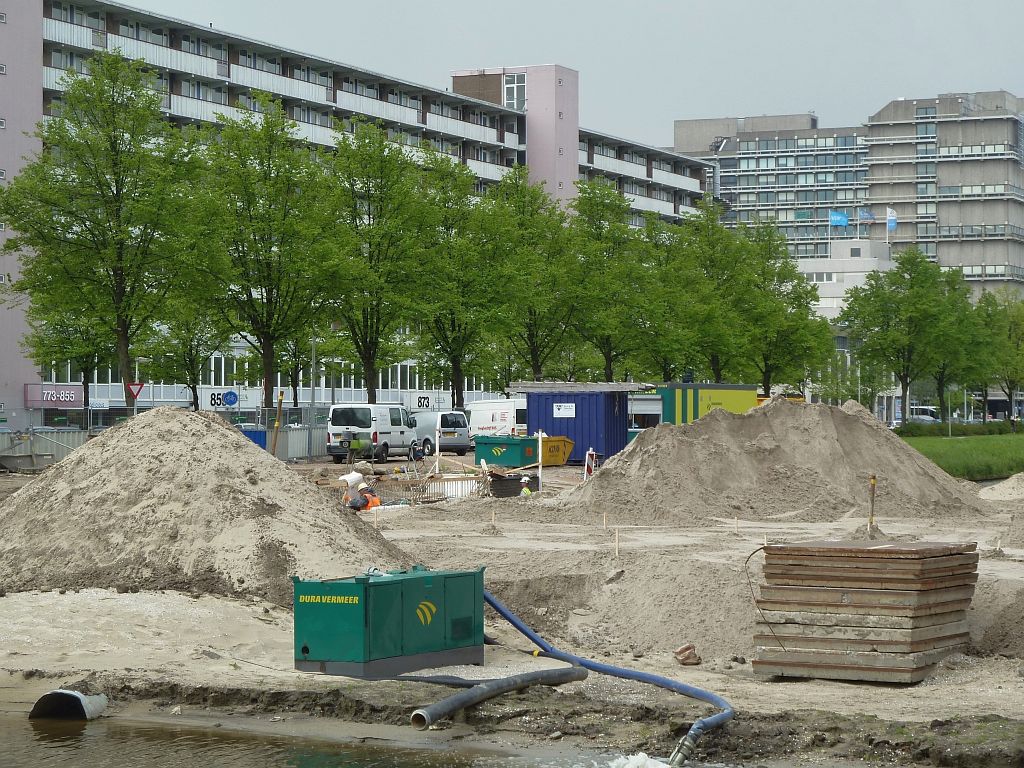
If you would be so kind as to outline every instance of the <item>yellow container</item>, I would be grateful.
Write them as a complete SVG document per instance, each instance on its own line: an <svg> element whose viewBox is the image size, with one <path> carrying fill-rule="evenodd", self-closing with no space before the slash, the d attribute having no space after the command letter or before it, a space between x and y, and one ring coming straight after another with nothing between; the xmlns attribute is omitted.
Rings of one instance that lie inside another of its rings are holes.
<svg viewBox="0 0 1024 768"><path fill-rule="evenodd" d="M565 464L568 460L574 446L574 441L565 436L552 436L543 438L543 466L560 466Z"/></svg>

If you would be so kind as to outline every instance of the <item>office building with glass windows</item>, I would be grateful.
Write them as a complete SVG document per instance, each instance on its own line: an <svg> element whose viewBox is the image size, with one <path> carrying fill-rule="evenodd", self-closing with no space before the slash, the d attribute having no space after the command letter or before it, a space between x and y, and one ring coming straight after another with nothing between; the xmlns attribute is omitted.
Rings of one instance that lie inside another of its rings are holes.
<svg viewBox="0 0 1024 768"><path fill-rule="evenodd" d="M103 0L0 0L0 185L18 173L25 159L40 150L33 128L59 105L66 71L87 72L89 55L98 50L117 51L144 62L154 73L167 119L179 124L216 122L217 115L238 116L254 108L253 93L261 90L280 100L295 123L300 140L333 147L336 127L351 131L354 117L379 122L394 142L414 146L428 143L474 170L479 193L499 181L514 163L527 163L532 177L565 204L573 198L577 178L603 178L629 196L636 222L645 211L675 220L689 213L704 192L713 162L580 128L578 72L556 65L454 73L451 89L419 84L323 57ZM39 420L32 414L48 396L75 391L75 373L65 362L42 372L24 356L19 344L27 328L20 307L0 306L0 419L17 428ZM442 382L427 381L410 361L381 372L379 397L415 403L444 392ZM351 369L335 378L322 373L305 382L299 397L303 402L359 399L366 396L359 376ZM246 381L232 357L211 359L205 388L239 387L243 396L260 382ZM113 405L124 402L117 371L102 365L94 380L93 398ZM186 403L188 394L177 384L146 389L142 399L147 404ZM0 254L0 280L8 281L18 274L18 260L14 254ZM469 381L466 396L471 400L484 392L483 382ZM0 230L0 242L10 235Z"/></svg>
<svg viewBox="0 0 1024 768"><path fill-rule="evenodd" d="M725 217L732 224L773 219L787 238L791 254L800 259L829 259L836 241L857 238L888 242L894 252L915 246L946 269L960 269L977 292L1001 286L1024 288L1024 99L1003 91L945 94L934 98L892 100L859 127L822 128L813 114L675 121L674 149L717 160L719 168L715 189L730 208ZM835 270L804 270L827 273Z"/></svg>

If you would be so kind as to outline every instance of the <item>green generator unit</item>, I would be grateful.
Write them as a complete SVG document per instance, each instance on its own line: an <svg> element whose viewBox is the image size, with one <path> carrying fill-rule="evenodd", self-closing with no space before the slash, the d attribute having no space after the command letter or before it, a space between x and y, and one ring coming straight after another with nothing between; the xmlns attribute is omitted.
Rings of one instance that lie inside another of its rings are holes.
<svg viewBox="0 0 1024 768"><path fill-rule="evenodd" d="M483 566L475 571L433 571L418 565L407 571L392 571L328 580L301 580L294 576L294 655L296 670L369 679L382 679L422 668L484 663L483 601Z"/></svg>

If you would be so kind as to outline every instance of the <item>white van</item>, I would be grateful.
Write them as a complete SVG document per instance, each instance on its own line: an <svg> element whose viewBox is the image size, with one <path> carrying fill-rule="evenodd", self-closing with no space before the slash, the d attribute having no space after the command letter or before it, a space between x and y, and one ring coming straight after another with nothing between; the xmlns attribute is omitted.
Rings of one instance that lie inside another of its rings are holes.
<svg viewBox="0 0 1024 768"><path fill-rule="evenodd" d="M494 400L479 400L467 404L466 413L469 423L469 437L487 436L525 435L527 431L527 410L525 398L503 398Z"/></svg>
<svg viewBox="0 0 1024 768"><path fill-rule="evenodd" d="M369 458L384 462L392 455L407 456L411 458L415 445L416 435L408 410L400 403L343 403L330 406L327 428L327 453L337 465L346 461L351 449L354 458Z"/></svg>
<svg viewBox="0 0 1024 768"><path fill-rule="evenodd" d="M440 451L445 452L453 452L462 457L472 448L467 415L460 411L419 411L412 414L418 442L426 455L433 455L438 434L440 435Z"/></svg>

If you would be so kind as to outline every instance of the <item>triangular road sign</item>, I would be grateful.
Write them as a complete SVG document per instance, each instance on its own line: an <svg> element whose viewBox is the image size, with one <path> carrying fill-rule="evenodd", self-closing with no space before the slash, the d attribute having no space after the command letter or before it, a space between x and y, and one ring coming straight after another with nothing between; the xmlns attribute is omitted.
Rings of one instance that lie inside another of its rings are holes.
<svg viewBox="0 0 1024 768"><path fill-rule="evenodd" d="M133 398L137 399L142 390L144 386L144 382L134 382L132 383L128 383L127 386L133 397Z"/></svg>

